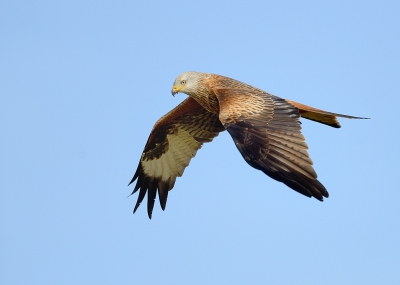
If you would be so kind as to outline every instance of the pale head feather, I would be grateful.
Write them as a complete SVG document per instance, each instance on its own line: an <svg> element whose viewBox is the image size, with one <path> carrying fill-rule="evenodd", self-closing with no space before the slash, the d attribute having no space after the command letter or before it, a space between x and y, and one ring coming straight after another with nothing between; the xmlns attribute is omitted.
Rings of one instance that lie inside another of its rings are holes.
<svg viewBox="0 0 400 285"><path fill-rule="evenodd" d="M172 94L174 95L179 92L182 92L188 95L194 95L198 93L199 89L199 83L201 79L208 75L207 73L191 71L187 71L179 75L175 80L173 86Z"/></svg>

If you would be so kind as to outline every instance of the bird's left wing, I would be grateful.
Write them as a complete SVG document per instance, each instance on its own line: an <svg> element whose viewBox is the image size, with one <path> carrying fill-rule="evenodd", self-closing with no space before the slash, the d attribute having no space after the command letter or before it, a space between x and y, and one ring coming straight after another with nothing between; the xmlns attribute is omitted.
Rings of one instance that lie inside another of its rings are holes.
<svg viewBox="0 0 400 285"><path fill-rule="evenodd" d="M147 210L150 219L151 218L155 200L158 191L161 208L164 210L167 202L168 191L172 189L174 185L176 177L180 177L191 160L204 142L209 142L221 132L224 128L219 120L218 116L207 111L202 107L193 99L189 97L179 105L157 121L151 132L142 155L137 169L129 185L137 179L137 182L132 194L140 189L138 199L134 209L134 213L148 192Z"/></svg>
<svg viewBox="0 0 400 285"><path fill-rule="evenodd" d="M232 137L238 149L247 163L253 167L262 171L272 178L285 184L300 193L309 197L314 197L322 201L323 197L328 197L328 193L325 188L317 179L317 175L312 166L312 162L307 151L308 147L302 134L299 119L300 115L297 108L280 98L235 80L223 77L216 77L213 90L218 99L220 107L219 118Z"/></svg>

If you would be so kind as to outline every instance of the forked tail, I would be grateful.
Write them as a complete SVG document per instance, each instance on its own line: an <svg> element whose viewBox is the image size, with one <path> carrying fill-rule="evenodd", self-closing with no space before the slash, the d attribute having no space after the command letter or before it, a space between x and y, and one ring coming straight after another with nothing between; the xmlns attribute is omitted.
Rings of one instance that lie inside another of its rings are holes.
<svg viewBox="0 0 400 285"><path fill-rule="evenodd" d="M332 127L339 128L341 127L337 119L337 117L341 117L351 119L368 119L370 118L357 117L334 113L329 112L315 108L286 99L286 101L294 106L299 109L299 114L300 112L301 117L321 123Z"/></svg>

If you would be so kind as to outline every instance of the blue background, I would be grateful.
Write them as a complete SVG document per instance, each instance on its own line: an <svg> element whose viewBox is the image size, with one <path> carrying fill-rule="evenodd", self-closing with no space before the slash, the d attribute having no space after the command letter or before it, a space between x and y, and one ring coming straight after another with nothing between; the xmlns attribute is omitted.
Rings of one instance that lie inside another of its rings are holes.
<svg viewBox="0 0 400 285"><path fill-rule="evenodd" d="M5 1L0 2L0 124L1 128L0 149L1 284L364 284L400 284L399 144L400 42L400 1L61 1ZM133 175L150 131L156 120L186 98L184 93L172 98L170 91L175 77L187 70L203 71L228 76L253 85L278 96L334 112L371 118L371 120L340 120L343 128L337 129L304 120L302 127L317 174L332 196L322 202L302 196L247 165L235 147L228 133L223 133L210 144L205 144L170 193L165 213L156 202L152 220L148 219L144 204L132 215L137 195L126 198L132 190L127 184Z"/></svg>

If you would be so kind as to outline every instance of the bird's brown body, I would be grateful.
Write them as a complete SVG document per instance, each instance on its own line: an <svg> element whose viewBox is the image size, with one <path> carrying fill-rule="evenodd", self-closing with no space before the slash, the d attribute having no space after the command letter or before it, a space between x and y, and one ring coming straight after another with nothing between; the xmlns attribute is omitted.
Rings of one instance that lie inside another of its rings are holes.
<svg viewBox="0 0 400 285"><path fill-rule="evenodd" d="M340 127L336 117L357 118L350 116L332 113L280 98L254 87L227 77L211 74L192 72L182 73L176 80L172 93L185 92L189 97L167 114L157 121L151 133L134 176L130 183L138 179L132 194L140 189L139 196L134 211L135 212L148 191L148 212L150 219L158 191L161 206L164 211L169 190L173 188L176 178L182 175L185 168L204 142L209 142L222 131L227 130L230 134L246 162L253 167L262 171L272 178L285 184L296 191L309 197L314 197L322 201L324 197L328 197L328 193L325 188L318 180L307 151L308 147L302 134L299 120L300 116L334 127Z"/></svg>

